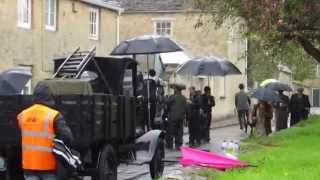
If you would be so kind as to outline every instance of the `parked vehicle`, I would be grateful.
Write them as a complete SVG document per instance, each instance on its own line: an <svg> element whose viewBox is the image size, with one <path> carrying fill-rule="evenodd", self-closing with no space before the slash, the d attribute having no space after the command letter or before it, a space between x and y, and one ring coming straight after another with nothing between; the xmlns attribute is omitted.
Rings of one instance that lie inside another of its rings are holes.
<svg viewBox="0 0 320 180"><path fill-rule="evenodd" d="M117 167L120 162L139 164L149 163L150 173L153 178L160 177L164 169L163 162L164 155L163 134L160 130L153 130L145 132L143 116L138 113L141 108L141 103L136 96L136 62L130 58L96 57L94 53L95 48L87 52L82 52L78 49L69 56L70 57L55 60L55 72L52 79L43 80L54 94L55 102L55 108L59 110L65 118L73 133L75 138L72 148L79 152L84 167L78 171L80 176L90 176L96 180L113 180L117 179ZM31 104L32 100L32 96L28 95L12 95L8 96L0 96L0 156L7 160L7 164L8 174L7 178L17 180L22 178L20 150L20 134L16 120L16 115L22 110Z"/></svg>

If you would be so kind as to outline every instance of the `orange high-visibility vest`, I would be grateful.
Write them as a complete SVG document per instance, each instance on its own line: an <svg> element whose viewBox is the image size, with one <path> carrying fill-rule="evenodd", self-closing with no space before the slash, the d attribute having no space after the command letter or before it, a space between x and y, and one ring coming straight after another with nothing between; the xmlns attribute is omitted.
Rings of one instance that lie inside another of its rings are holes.
<svg viewBox="0 0 320 180"><path fill-rule="evenodd" d="M22 140L22 165L23 169L28 170L41 170L45 171L56 170L56 161L54 156L52 152L53 145L54 131L54 120L59 112L44 105L36 104L21 112L17 117L19 125L21 130Z"/></svg>

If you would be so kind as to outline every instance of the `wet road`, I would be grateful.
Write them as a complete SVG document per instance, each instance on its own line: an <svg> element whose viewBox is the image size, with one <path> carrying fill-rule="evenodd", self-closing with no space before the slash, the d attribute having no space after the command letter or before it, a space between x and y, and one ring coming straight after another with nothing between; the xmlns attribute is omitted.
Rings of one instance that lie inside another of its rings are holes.
<svg viewBox="0 0 320 180"><path fill-rule="evenodd" d="M211 130L211 140L210 144L205 144L198 148L202 149L209 150L213 152L217 152L220 153L220 147L223 140L240 140L246 137L246 134L239 130L239 126L232 126L228 127L220 128ZM149 173L149 166L147 165L139 166L135 165L131 165L121 164L118 169L118 179L123 180L151 180ZM190 174L197 169L193 168L182 168L179 164L175 163L166 163L164 171L164 177L172 177L172 176L180 178L186 180L190 178ZM166 155L165 159L174 160L180 157L180 152L174 151L166 150ZM184 142L188 142L188 135L187 132L184 136Z"/></svg>

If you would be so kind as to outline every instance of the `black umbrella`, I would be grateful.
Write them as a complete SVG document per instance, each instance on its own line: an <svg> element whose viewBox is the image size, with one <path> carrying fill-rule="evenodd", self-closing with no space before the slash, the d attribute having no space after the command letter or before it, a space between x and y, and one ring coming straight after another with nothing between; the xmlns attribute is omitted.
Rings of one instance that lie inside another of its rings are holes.
<svg viewBox="0 0 320 180"><path fill-rule="evenodd" d="M146 54L152 54L165 53L170 52L183 51L181 47L168 37L164 36L148 35L144 35L146 36L141 36L128 40L121 42L111 53L111 55L127 55Z"/></svg>
<svg viewBox="0 0 320 180"><path fill-rule="evenodd" d="M287 91L292 91L292 88L287 84L279 82L270 82L272 83L268 83L265 87L275 91L280 91L278 90Z"/></svg>
<svg viewBox="0 0 320 180"><path fill-rule="evenodd" d="M253 90L248 94L251 96L258 99L259 100L270 102L281 102L281 100L277 93L274 91L268 88L260 87L258 88Z"/></svg>
<svg viewBox="0 0 320 180"><path fill-rule="evenodd" d="M23 68L13 68L1 72L0 75L0 95L5 95L20 94L23 89L28 81L29 81L32 75L31 72Z"/></svg>
<svg viewBox="0 0 320 180"><path fill-rule="evenodd" d="M204 56L206 57L200 57L194 58L190 60L179 66L176 70L177 74L185 75L200 76L217 76L236 75L241 74L240 70L233 64L230 61L213 56L208 57Z"/></svg>
<svg viewBox="0 0 320 180"><path fill-rule="evenodd" d="M168 37L164 36L150 35L143 35L145 36L141 36L121 42L111 53L111 55L128 55L147 54L145 55L152 54L165 53L170 52L183 51L181 47ZM147 89L148 95L147 99L148 107L148 126L151 127L150 116L150 90L149 81L147 81ZM147 66L149 72L149 57L149 56L147 56ZM149 73L148 74L148 80L149 78Z"/></svg>

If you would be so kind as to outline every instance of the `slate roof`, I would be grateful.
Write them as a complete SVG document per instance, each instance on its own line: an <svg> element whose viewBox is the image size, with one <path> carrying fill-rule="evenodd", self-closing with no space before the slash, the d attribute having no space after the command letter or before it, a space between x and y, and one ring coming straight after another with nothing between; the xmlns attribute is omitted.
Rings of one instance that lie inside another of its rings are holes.
<svg viewBox="0 0 320 180"><path fill-rule="evenodd" d="M186 2L189 0L117 0L115 1L119 2L124 11L170 11L177 11L186 10L187 4ZM109 0L104 0L107 1L111 1ZM116 0L112 0L114 1Z"/></svg>
<svg viewBox="0 0 320 180"><path fill-rule="evenodd" d="M87 3L117 11L136 12L146 11L150 12L165 11L178 11L194 9L189 4L190 0L79 0L86 3Z"/></svg>
<svg viewBox="0 0 320 180"><path fill-rule="evenodd" d="M80 0L80 1L90 4L105 8L106 8L116 11L123 11L123 9L118 1L112 0Z"/></svg>

